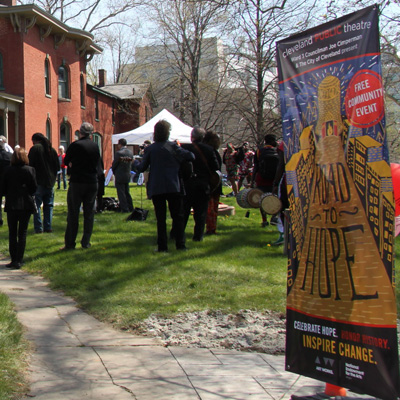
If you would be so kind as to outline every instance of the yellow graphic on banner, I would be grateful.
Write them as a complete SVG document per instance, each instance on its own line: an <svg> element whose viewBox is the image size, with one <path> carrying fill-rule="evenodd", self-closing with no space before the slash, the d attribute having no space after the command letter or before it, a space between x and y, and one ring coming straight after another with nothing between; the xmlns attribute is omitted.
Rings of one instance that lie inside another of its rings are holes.
<svg viewBox="0 0 400 400"><path fill-rule="evenodd" d="M301 151L292 157L287 164L287 171L294 171L298 177L298 197L293 196L293 187L287 187L292 210L293 232L301 225L302 216L306 215L304 227L296 232L304 236L295 238L297 246L293 255L299 259L297 274L287 298L287 306L300 312L346 322L383 326L396 325L395 297L391 278L382 259L391 258L393 231L390 223L393 213L393 194L385 191L385 186L381 184L382 175L390 177L390 166L385 162L367 163L368 149L379 147L379 143L368 137L347 138L348 127L343 124L340 112L340 80L333 76L327 76L318 87L318 103L319 117L314 130L310 126L304 130L300 139ZM344 143L347 149L347 161L345 156Z"/></svg>

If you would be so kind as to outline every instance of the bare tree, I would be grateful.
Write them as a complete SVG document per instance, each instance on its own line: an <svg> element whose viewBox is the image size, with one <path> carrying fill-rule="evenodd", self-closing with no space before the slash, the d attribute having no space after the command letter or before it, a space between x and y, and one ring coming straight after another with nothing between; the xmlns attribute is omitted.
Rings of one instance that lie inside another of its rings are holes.
<svg viewBox="0 0 400 400"><path fill-rule="evenodd" d="M225 3L221 4L210 1L192 1L177 0L173 1L150 1L147 6L153 11L154 20L160 33L159 37L163 50L163 57L168 67L174 74L174 85L179 91L177 102L179 109L179 115L182 120L186 120L186 112L190 113L192 125L199 125L202 121L201 98L200 69L207 70L211 73L211 68L218 68L214 61L207 66L207 46L215 46L214 42L206 38L217 32L216 28L221 26L226 8Z"/></svg>
<svg viewBox="0 0 400 400"><path fill-rule="evenodd" d="M140 0L139 1L133 0L18 0L22 4L35 4L57 18L63 23L81 27L81 29L93 33L103 29L120 23L119 18L124 14L141 4Z"/></svg>
<svg viewBox="0 0 400 400"><path fill-rule="evenodd" d="M103 48L105 57L107 61L108 68L112 73L113 83L122 83L122 77L125 76L125 82L128 75L124 72L125 66L132 64L134 60L135 45L138 39L138 34L139 29L136 24L131 23L131 24L118 25L111 28L105 29L98 35L98 42Z"/></svg>
<svg viewBox="0 0 400 400"><path fill-rule="evenodd" d="M234 22L235 30L231 46L231 67L230 76L237 81L241 90L236 93L240 96L235 99L235 106L251 134L253 143L261 144L266 132L280 134L281 130L276 72L275 49L276 41L296 32L306 29L311 23L311 12L315 14L316 2L283 0L245 0L234 2L234 7L230 9Z"/></svg>

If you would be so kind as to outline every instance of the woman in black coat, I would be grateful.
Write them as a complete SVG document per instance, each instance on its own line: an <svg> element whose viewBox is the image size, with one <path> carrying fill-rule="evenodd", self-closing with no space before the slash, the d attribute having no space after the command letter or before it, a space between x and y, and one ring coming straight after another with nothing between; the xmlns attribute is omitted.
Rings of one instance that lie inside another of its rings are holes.
<svg viewBox="0 0 400 400"><path fill-rule="evenodd" d="M24 148L18 148L13 154L11 158L11 165L5 170L1 185L1 193L5 198L5 210L7 214L7 219L9 231L9 250L11 259L11 263L7 264L5 268L14 269L19 269L23 264L23 258L25 250L27 230L31 214L35 213L35 204L33 196L37 188L35 168L29 166L29 161L28 156Z"/></svg>

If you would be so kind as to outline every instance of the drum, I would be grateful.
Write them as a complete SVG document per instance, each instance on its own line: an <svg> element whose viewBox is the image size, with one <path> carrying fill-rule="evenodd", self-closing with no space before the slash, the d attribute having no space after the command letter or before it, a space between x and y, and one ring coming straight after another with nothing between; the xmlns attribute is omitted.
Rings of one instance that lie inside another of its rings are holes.
<svg viewBox="0 0 400 400"><path fill-rule="evenodd" d="M249 205L253 208L259 208L260 206L260 200L263 193L262 190L255 188L252 189L251 188L247 195L247 201Z"/></svg>
<svg viewBox="0 0 400 400"><path fill-rule="evenodd" d="M251 208L251 207L248 201L248 193L253 189L244 189L237 193L236 198L237 203L240 207L245 208Z"/></svg>
<svg viewBox="0 0 400 400"><path fill-rule="evenodd" d="M278 196L271 193L265 193L261 196L259 205L262 210L266 213L270 215L274 215L281 211L282 207L282 203Z"/></svg>

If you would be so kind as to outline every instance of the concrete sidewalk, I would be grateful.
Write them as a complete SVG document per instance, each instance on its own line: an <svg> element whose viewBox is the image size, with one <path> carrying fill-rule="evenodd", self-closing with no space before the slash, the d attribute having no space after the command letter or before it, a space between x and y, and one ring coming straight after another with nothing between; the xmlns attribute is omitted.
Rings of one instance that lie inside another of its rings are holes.
<svg viewBox="0 0 400 400"><path fill-rule="evenodd" d="M26 338L34 344L30 364L31 392L25 397L40 400L98 400L103 399L124 400L201 399L205 400L228 399L290 399L291 395L311 395L324 391L324 383L284 371L284 357L257 353L246 353L227 350L172 347L165 347L157 340L118 331L81 311L73 300L49 289L45 280L28 274L22 270L8 270L4 268L5 261L0 261L0 291L6 294L16 306L18 318L26 329Z"/></svg>

